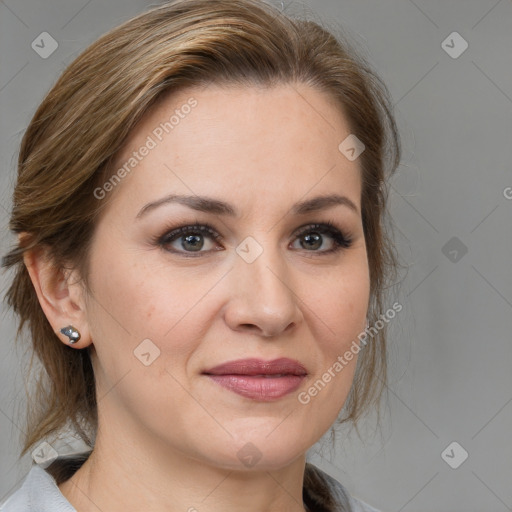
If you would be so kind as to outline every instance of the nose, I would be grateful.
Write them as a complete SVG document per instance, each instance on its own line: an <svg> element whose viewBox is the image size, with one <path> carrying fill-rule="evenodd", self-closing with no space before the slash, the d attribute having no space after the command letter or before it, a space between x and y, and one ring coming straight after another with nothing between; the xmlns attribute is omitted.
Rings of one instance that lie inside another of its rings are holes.
<svg viewBox="0 0 512 512"><path fill-rule="evenodd" d="M294 287L287 264L282 258L266 249L253 263L248 263L238 256L234 267L230 273L229 296L224 315L227 324L233 331L253 333L263 337L274 337L293 330L303 321L303 314L300 306L302 301Z"/></svg>

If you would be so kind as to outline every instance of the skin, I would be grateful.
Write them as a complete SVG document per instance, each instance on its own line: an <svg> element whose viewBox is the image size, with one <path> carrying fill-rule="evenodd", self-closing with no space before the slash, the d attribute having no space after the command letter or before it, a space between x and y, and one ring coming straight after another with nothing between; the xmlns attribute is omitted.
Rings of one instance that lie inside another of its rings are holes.
<svg viewBox="0 0 512 512"><path fill-rule="evenodd" d="M337 147L351 132L342 114L325 94L302 84L284 84L270 88L213 86L189 89L162 99L139 123L117 160L115 170L143 145L154 129L192 96L198 104L110 193L91 246L89 292L80 284L78 272L58 273L43 254L28 253L25 260L45 314L65 345L68 340L58 329L72 323L83 336L70 350L90 347L97 384L99 426L94 453L76 474L58 488L78 511L249 511L303 511L302 490L306 451L331 427L345 402L353 380L357 356L305 406L298 401L298 393L307 390L346 351L364 328L369 296L369 271L361 215L361 172L358 160L349 161ZM280 357L296 358L309 372L299 389L273 402L255 401L226 390L201 373L206 369L225 362L250 357L268 360ZM196 211L176 203L149 209L139 220L136 215L147 204L171 194L209 196L230 203L241 214L235 218ZM199 256L178 238L164 249L152 240L172 229L196 223L208 223L223 237L218 241L205 234ZM328 233L312 249L296 231L302 226L330 221L352 238L352 246L330 254L322 253L335 245ZM344 204L301 215L289 213L296 202L335 192L348 198L358 207L356 212ZM250 235L264 251L253 263L247 263L235 250ZM133 352L147 338L161 351L159 357L146 367ZM262 456L252 468L243 464L236 453L250 441Z"/></svg>

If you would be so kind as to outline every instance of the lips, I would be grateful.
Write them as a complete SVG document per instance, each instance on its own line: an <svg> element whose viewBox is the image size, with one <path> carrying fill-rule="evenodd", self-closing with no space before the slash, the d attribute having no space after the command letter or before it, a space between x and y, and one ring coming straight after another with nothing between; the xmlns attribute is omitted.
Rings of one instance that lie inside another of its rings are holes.
<svg viewBox="0 0 512 512"><path fill-rule="evenodd" d="M247 398L258 401L269 401L278 399L292 392L298 388L307 374L305 367L298 361L286 358L282 358L269 361L258 359L247 359L228 362L202 372L207 376L222 387Z"/></svg>
<svg viewBox="0 0 512 512"><path fill-rule="evenodd" d="M303 365L297 361L286 358L282 358L269 361L254 358L229 362L219 365L204 372L205 374L214 375L223 375L274 376L290 375L303 376L307 375L307 372Z"/></svg>

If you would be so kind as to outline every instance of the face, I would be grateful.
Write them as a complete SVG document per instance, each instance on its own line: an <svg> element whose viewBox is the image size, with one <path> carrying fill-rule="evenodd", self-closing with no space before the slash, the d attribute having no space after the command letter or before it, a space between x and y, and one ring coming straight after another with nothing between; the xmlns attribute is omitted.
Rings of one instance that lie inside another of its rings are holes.
<svg viewBox="0 0 512 512"><path fill-rule="evenodd" d="M348 124L328 96L305 85L295 84L271 88L211 86L189 89L165 98L141 121L117 159L112 178L96 195L108 203L97 226L90 253L90 292L86 301L86 314L93 345L92 357L97 381L101 429L115 428L118 436L145 445L158 445L161 454L176 454L225 468L249 467L247 455L257 462L257 468L278 469L304 453L332 426L350 391L358 355L353 349L351 361L341 357L353 347L364 327L369 297L369 272L361 215L361 172L358 161L349 161L337 147L351 133ZM248 359L253 360L222 368L218 365Z"/></svg>

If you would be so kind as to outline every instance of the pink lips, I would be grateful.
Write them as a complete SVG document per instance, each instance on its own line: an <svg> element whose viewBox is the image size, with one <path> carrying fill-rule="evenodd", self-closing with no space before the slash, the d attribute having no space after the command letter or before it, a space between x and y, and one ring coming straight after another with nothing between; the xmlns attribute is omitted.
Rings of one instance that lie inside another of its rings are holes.
<svg viewBox="0 0 512 512"><path fill-rule="evenodd" d="M228 362L205 371L203 373L222 386L242 396L259 401L270 401L278 399L292 392L298 388L307 374L305 367L297 361L286 358L282 358L271 361L266 361L253 358Z"/></svg>

